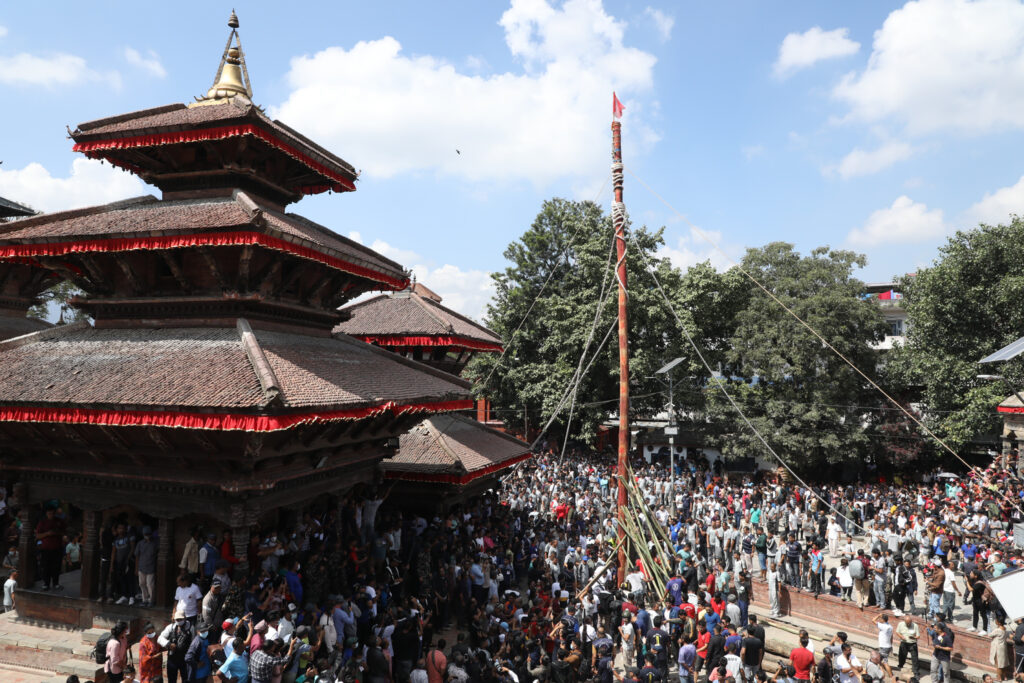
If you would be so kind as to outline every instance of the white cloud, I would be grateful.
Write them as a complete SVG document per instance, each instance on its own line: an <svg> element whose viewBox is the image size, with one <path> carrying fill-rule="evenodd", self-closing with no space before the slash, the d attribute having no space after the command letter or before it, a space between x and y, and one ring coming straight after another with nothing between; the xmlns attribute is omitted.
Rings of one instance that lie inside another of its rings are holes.
<svg viewBox="0 0 1024 683"><path fill-rule="evenodd" d="M733 245L724 243L722 233L717 231L707 230L700 230L690 227L688 233L677 236L674 245L670 243L671 236L666 233L666 244L655 254L660 258L667 258L677 267L684 271L694 265L707 261L717 270L725 270L738 261L742 250ZM716 249L715 244L722 249Z"/></svg>
<svg viewBox="0 0 1024 683"><path fill-rule="evenodd" d="M652 19L660 36L663 41L669 40L675 21L674 17L666 14L658 9L649 6L644 9L644 14Z"/></svg>
<svg viewBox="0 0 1024 683"><path fill-rule="evenodd" d="M873 150L866 151L856 147L842 159L838 165L824 167L822 172L827 175L836 172L844 179L876 173L911 157L913 150L908 143L893 141L888 142Z"/></svg>
<svg viewBox="0 0 1024 683"><path fill-rule="evenodd" d="M873 49L866 68L862 72L848 74L835 88L832 95L849 106L848 119L870 122L892 119L904 125L909 133L917 135L943 130L955 130L972 133L1024 126L1024 5L1015 0L919 0L892 12L874 36Z"/></svg>
<svg viewBox="0 0 1024 683"><path fill-rule="evenodd" d="M47 57L42 57L25 53L20 53L9 57L0 57L0 84L19 86L42 86L47 87L79 85L92 82L102 82L118 90L121 86L121 77L117 71L99 72L89 67L83 58L65 53L57 53Z"/></svg>
<svg viewBox="0 0 1024 683"><path fill-rule="evenodd" d="M948 231L941 209L928 210L925 204L913 201L907 195L902 195L894 201L891 207L878 210L872 213L863 227L852 230L848 236L848 242L853 246L867 247L885 244L914 243L923 242L944 236Z"/></svg>
<svg viewBox="0 0 1024 683"><path fill-rule="evenodd" d="M758 144L756 145L745 146L741 148L742 153L748 161L763 154L765 150L763 145Z"/></svg>
<svg viewBox="0 0 1024 683"><path fill-rule="evenodd" d="M165 78L167 73L160 60L159 56L152 50L148 50L147 55L145 57L138 51L131 47L125 47L124 52L124 56L127 62L139 68L157 78Z"/></svg>
<svg viewBox="0 0 1024 683"><path fill-rule="evenodd" d="M1011 214L1024 215L1024 175L1016 184L1002 188L992 193L986 193L983 199L971 206L965 213L966 220L972 223L983 223L991 225L1008 224Z"/></svg>
<svg viewBox="0 0 1024 683"><path fill-rule="evenodd" d="M455 311L481 322L486 312L486 306L494 295L494 285L489 272L477 269L465 270L455 265L447 264L437 267L415 252L398 248L378 238L369 247L381 254L398 262L410 270L417 280L441 296L443 304ZM347 237L363 244L361 232L350 231Z"/></svg>
<svg viewBox="0 0 1024 683"><path fill-rule="evenodd" d="M74 160L69 177L55 177L41 164L33 162L21 169L10 170L0 167L0 195L40 211L50 212L103 204L147 193L146 186L135 176L95 160L80 158Z"/></svg>
<svg viewBox="0 0 1024 683"><path fill-rule="evenodd" d="M858 52L860 44L848 38L848 28L842 28L826 31L816 26L802 33L789 33L780 45L778 57L773 67L775 76L779 78L785 78L797 71L811 66L819 61L849 56Z"/></svg>
<svg viewBox="0 0 1024 683"><path fill-rule="evenodd" d="M313 55L293 58L287 80L292 92L273 114L379 178L415 171L435 171L473 181L529 181L541 185L553 180L590 175L607 166L611 91L624 97L651 89L655 56L624 44L624 24L605 12L599 0L568 0L556 9L546 0L514 0L500 20L510 52L522 63L522 70L484 75L469 74L440 57L407 55L392 36L358 43L350 48L330 47ZM638 148L658 137L639 119L643 104L627 98L627 133Z"/></svg>

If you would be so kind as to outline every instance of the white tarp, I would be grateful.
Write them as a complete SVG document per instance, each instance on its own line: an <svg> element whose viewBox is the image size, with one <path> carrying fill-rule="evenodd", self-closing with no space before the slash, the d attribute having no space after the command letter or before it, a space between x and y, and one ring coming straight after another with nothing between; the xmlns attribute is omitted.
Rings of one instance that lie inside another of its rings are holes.
<svg viewBox="0 0 1024 683"><path fill-rule="evenodd" d="M990 580L989 584L999 601L1011 621L1020 618L1024 617L1024 571L1015 571Z"/></svg>

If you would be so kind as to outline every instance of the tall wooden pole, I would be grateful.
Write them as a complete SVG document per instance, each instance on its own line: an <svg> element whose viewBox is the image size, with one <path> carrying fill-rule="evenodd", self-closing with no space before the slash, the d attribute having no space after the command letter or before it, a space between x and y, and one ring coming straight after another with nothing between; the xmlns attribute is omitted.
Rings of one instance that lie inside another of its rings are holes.
<svg viewBox="0 0 1024 683"><path fill-rule="evenodd" d="M626 569L625 531L623 521L627 507L627 493L624 483L628 476L629 426L629 392L626 257L625 212L623 201L623 169L621 145L621 123L617 120L612 122L612 172L614 196L612 215L615 232L617 259L616 271L618 283L618 333L620 374L619 397L618 468L619 481L617 506L618 520L618 582L620 586L624 580Z"/></svg>

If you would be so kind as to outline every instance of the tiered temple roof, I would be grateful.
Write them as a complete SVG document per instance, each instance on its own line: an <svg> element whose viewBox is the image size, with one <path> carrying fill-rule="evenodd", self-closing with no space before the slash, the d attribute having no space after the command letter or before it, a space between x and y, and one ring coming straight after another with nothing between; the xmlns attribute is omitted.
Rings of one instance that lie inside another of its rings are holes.
<svg viewBox="0 0 1024 683"><path fill-rule="evenodd" d="M13 201L0 197L0 223L7 219L34 215L35 211L30 208Z"/></svg>
<svg viewBox="0 0 1024 683"><path fill-rule="evenodd" d="M346 306L343 310L349 318L337 326L334 332L346 334L456 374L460 373L475 352L500 352L502 348L500 337L489 329L442 305L439 297L417 283L412 287L403 291L373 297L367 300Z"/></svg>
<svg viewBox="0 0 1024 683"><path fill-rule="evenodd" d="M262 112L253 102L234 14L231 33L213 88L193 105L173 105L79 125L72 134L76 150L121 166L164 191L161 199L147 196L102 206L24 218L0 225L0 308L24 312L44 289L63 279L83 290L73 303L93 319L0 342L0 465L18 477L12 502L25 512L24 529L34 529L28 504L56 498L84 509L83 595L94 595L98 566L97 525L103 510L124 504L159 519L161 543L184 543L184 528L174 529L174 518L197 514L233 529L237 556L245 557L250 525L279 508L300 506L376 478L382 460L394 454L399 436L428 415L473 407L467 381L331 330L346 316L338 308L362 293L405 289L409 276L399 264L283 208L308 193L355 190L353 167ZM157 596L168 597L176 549L162 546L157 575ZM31 584L35 541L27 531L21 538L23 579Z"/></svg>
<svg viewBox="0 0 1024 683"><path fill-rule="evenodd" d="M529 444L514 437L465 417L450 414L424 420L401 437L397 455L382 464L386 478L403 482L403 499L422 507L438 504L436 484L447 486L446 501L452 502L489 485L501 471L531 455ZM484 326L442 305L440 297L418 282L404 291L378 296L347 306L342 310L350 317L335 328L335 334L346 334L448 372L460 373L476 352L501 352L501 338ZM436 488L422 488L426 483Z"/></svg>
<svg viewBox="0 0 1024 683"><path fill-rule="evenodd" d="M382 465L389 478L399 480L446 483L463 485L508 467L531 456L529 444L514 437L483 425L467 417L452 414L424 420L400 438L399 454Z"/></svg>

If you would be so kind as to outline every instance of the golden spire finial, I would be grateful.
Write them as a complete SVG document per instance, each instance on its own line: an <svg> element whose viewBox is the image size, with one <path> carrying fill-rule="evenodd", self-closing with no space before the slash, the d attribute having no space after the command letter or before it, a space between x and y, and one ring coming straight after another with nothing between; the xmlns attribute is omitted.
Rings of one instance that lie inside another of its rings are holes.
<svg viewBox="0 0 1024 683"><path fill-rule="evenodd" d="M198 100L193 106L207 104L211 104L237 97L241 97L251 101L252 91L238 30L239 22L236 12L232 10L228 23L231 30L214 80L214 84L203 98Z"/></svg>

